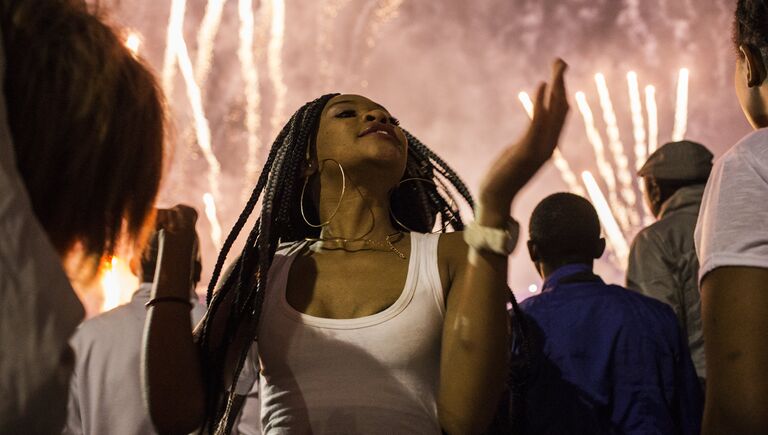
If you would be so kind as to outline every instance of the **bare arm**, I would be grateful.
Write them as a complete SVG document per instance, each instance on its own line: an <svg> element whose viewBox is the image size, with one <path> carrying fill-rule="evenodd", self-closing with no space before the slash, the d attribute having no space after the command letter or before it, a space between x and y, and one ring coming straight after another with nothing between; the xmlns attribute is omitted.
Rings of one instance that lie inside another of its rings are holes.
<svg viewBox="0 0 768 435"><path fill-rule="evenodd" d="M190 326L191 320L189 306L173 302L161 302L149 309L145 329L142 372L145 400L153 423L160 433L190 433L199 427L206 416L206 390L204 386L205 375L201 369L202 354L199 347L194 341ZM178 205L175 209L158 211L158 226L165 229L163 248L158 254L158 274L153 289L152 298L169 297L188 299L191 289L190 275L192 244L195 238L194 225L196 214L193 209ZM244 347L251 344L247 333L253 325L247 321L242 323L233 342L229 347L225 360L223 385L230 385L232 379L226 376L234 372L234 366ZM215 319L210 320L210 352L219 352L222 344L233 296L228 294L221 303ZM222 277L222 283L232 270L228 270Z"/></svg>
<svg viewBox="0 0 768 435"><path fill-rule="evenodd" d="M509 332L506 305L509 298L507 283L507 256L470 249L464 254L458 263L449 292L442 344L440 385L438 404L441 427L449 434L482 433L491 421L504 386L507 372L507 351ZM487 174L482 186L476 217L478 225L504 229L512 201L517 194L552 154L557 143L568 109L563 78L565 64L560 60L554 64L552 84L548 98L545 98L546 87L541 85L537 94L534 118L526 135L515 145L503 151Z"/></svg>
<svg viewBox="0 0 768 435"><path fill-rule="evenodd" d="M721 267L707 274L702 281L702 309L707 369L707 388L703 434L763 434L768 426L768 348L766 341L768 334L768 269L749 267Z"/></svg>
<svg viewBox="0 0 768 435"><path fill-rule="evenodd" d="M152 422L160 433L179 434L190 433L200 426L204 417L205 397L198 349L192 339L190 307L182 303L170 302L161 302L149 308L145 328L142 371L145 397ZM195 211L186 207L169 211L176 214L174 222L158 223L165 226L165 234L161 236L157 265L157 273L152 293L152 298L172 297L184 300L189 298L191 286L191 256L196 216ZM158 221L165 217L158 213Z"/></svg>

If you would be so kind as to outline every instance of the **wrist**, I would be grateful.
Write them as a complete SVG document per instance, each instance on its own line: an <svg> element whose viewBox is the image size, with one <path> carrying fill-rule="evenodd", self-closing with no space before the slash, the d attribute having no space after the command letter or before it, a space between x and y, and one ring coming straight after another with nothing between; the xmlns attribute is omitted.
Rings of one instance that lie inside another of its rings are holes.
<svg viewBox="0 0 768 435"><path fill-rule="evenodd" d="M506 206L491 204L484 202L478 204L475 216L475 222L481 226L495 228L504 228L509 220L510 215L509 211L510 207L508 203Z"/></svg>

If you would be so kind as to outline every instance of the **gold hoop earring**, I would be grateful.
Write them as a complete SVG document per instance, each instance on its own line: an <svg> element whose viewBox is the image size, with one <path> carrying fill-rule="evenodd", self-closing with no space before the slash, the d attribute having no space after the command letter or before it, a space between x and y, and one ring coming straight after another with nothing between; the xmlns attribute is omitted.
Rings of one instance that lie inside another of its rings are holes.
<svg viewBox="0 0 768 435"><path fill-rule="evenodd" d="M391 202L392 192L400 188L403 183L411 181L424 181L434 186L435 188L442 187L450 201L449 208L451 210L456 207L456 202L452 195L449 193L447 188L441 183L439 184L433 180L425 178L413 177L400 181L396 187L390 191L389 200L389 214L395 222L403 228L410 232L419 232L410 228L397 218L392 209ZM433 230L428 234L434 234L440 232L444 232L447 227L456 219L451 211L452 217L448 221L444 222L442 227L438 230Z"/></svg>
<svg viewBox="0 0 768 435"><path fill-rule="evenodd" d="M309 222L306 216L304 208L304 198L306 189L310 176L305 177L300 196L300 211L303 219L307 225L313 228L321 228L329 225L333 218L335 217L339 210L345 194L346 188L346 176L342 165L338 161L331 159L325 159L320 163L318 170L318 174L322 172L325 162L331 161L337 164L340 170L342 177L342 192L339 201L332 214L328 220L319 224L313 224Z"/></svg>

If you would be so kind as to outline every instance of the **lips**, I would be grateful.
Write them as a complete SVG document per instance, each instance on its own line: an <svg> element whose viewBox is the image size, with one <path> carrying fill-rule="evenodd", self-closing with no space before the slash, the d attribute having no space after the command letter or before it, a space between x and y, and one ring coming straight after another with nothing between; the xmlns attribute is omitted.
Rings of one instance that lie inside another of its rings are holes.
<svg viewBox="0 0 768 435"><path fill-rule="evenodd" d="M376 122L359 134L359 137L361 137L373 134L377 134L385 136L399 144L400 142L396 135L394 127L390 124L385 124Z"/></svg>

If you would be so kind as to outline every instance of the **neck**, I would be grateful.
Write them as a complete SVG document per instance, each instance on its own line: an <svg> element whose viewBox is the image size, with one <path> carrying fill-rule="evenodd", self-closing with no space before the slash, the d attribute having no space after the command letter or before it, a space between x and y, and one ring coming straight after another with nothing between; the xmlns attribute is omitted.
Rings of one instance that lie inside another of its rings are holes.
<svg viewBox="0 0 768 435"><path fill-rule="evenodd" d="M538 264L538 270L543 279L546 280L550 276L558 269L564 266L571 264L585 264L589 266L591 271L593 268L593 262L567 262L542 262Z"/></svg>
<svg viewBox="0 0 768 435"><path fill-rule="evenodd" d="M347 180L346 190L342 198L340 185L335 188L329 188L327 194L321 191L319 204L320 220L328 223L321 231L320 237L324 239L339 238L353 240L357 239L384 240L390 235L398 232L392 224L390 219L389 196L384 189L372 189L358 186Z"/></svg>

